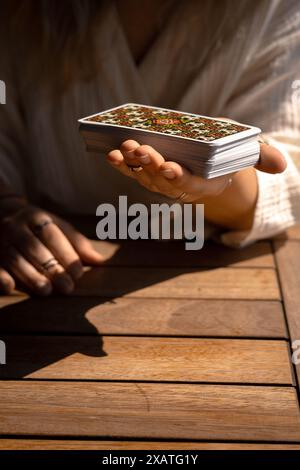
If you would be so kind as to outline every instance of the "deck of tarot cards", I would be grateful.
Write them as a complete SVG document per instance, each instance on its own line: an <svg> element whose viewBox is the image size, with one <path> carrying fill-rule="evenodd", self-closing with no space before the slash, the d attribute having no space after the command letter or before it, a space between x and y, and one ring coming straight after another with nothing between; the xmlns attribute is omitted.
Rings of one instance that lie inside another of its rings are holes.
<svg viewBox="0 0 300 470"><path fill-rule="evenodd" d="M259 149L258 136L262 130L256 127L214 118L151 106L133 103L125 104L78 120L80 124L79 130L84 139L88 151L106 153L113 149L119 148L121 143L128 139L134 139L140 144L147 144L153 147L167 160L176 162L190 170L193 174L207 178L211 178L234 172L246 167L254 166L259 158Z"/></svg>

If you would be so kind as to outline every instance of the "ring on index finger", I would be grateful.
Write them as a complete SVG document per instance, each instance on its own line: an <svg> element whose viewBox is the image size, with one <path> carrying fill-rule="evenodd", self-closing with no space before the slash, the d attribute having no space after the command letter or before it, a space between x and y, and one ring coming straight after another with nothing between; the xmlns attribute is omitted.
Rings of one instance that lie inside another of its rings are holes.
<svg viewBox="0 0 300 470"><path fill-rule="evenodd" d="M189 195L185 192L183 192L175 199L175 203L179 203L184 201L188 196Z"/></svg>
<svg viewBox="0 0 300 470"><path fill-rule="evenodd" d="M41 268L42 267L44 271L49 271L49 269L50 269L54 266L60 263L53 257L49 259L45 262L41 264Z"/></svg>
<svg viewBox="0 0 300 470"><path fill-rule="evenodd" d="M133 172L139 172L143 170L142 166L138 165L131 165L127 163L126 162L127 167Z"/></svg>
<svg viewBox="0 0 300 470"><path fill-rule="evenodd" d="M35 224L33 227L33 232L37 234L42 232L44 228L48 225L53 223L54 222L50 219L46 219L40 223Z"/></svg>

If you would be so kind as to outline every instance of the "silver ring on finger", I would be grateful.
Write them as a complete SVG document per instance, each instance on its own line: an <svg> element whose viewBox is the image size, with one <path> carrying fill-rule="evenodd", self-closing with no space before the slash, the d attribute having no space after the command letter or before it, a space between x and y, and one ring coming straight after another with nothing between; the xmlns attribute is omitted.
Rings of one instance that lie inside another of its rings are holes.
<svg viewBox="0 0 300 470"><path fill-rule="evenodd" d="M268 145L270 145L270 143L264 136L260 135L259 134L258 140L257 138L258 143Z"/></svg>
<svg viewBox="0 0 300 470"><path fill-rule="evenodd" d="M139 172L143 170L142 166L138 165L130 165L126 163L127 167L131 170L129 171L135 172Z"/></svg>
<svg viewBox="0 0 300 470"><path fill-rule="evenodd" d="M44 271L48 271L53 267L59 264L59 262L53 257L52 257L45 262L41 264L41 268L42 267Z"/></svg>
<svg viewBox="0 0 300 470"><path fill-rule="evenodd" d="M175 203L179 203L184 201L188 195L186 192L182 192L175 200Z"/></svg>

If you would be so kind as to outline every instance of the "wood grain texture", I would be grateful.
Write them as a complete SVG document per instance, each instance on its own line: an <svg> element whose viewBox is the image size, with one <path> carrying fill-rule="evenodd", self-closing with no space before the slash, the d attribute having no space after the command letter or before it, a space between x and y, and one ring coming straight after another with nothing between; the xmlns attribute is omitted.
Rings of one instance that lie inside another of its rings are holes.
<svg viewBox="0 0 300 470"><path fill-rule="evenodd" d="M81 232L91 239L95 249L104 255L107 263L111 265L138 266L149 265L156 266L160 265L175 266L207 266L211 267L230 266L259 267L274 267L274 260L272 254L271 245L269 241L261 241L239 250L216 243L211 240L206 240L203 249L198 252L189 252L184 249L184 242L178 241L162 241L143 240L101 241L96 238L96 226L99 218L95 216L68 216L68 220ZM54 206L48 209L59 214L60 206ZM65 218L66 214L60 214Z"/></svg>
<svg viewBox="0 0 300 470"><path fill-rule="evenodd" d="M291 227L285 231L279 234L273 238L274 241L279 240L300 240L300 225L296 225L296 226Z"/></svg>
<svg viewBox="0 0 300 470"><path fill-rule="evenodd" d="M300 243L293 241L286 242L275 242L275 255L277 260L279 277L283 293L283 297L286 311L289 329L293 339L300 339L300 317L299 313L300 297Z"/></svg>
<svg viewBox="0 0 300 470"><path fill-rule="evenodd" d="M289 241L285 242L275 242L274 245L276 258L278 265L278 273L281 285L283 296L286 314L292 345L294 348L294 358L298 379L298 384L300 388L300 243L296 241Z"/></svg>
<svg viewBox="0 0 300 470"><path fill-rule="evenodd" d="M200 259L196 261L191 259L192 267L197 262L202 263L202 260L206 258L210 266L239 265L243 264L245 266L260 267L264 266L269 267L274 266L274 262L271 255L269 257L270 241L260 241L254 244L239 250L234 249L215 243L211 240L206 240L203 249L198 253L201 253ZM118 242L107 241L103 242L96 239L96 226L99 218L95 216L68 216L69 222L73 224L78 230L85 234L88 238L92 239L96 249L103 253L105 257L113 255L118 248ZM150 250L151 243L158 248L154 248L163 252L169 251L173 242L168 243L168 249L165 251L166 242L148 241L132 241L122 241L123 249L119 250L118 258L121 259L121 251L125 253L122 256L126 257L128 245L137 246L137 242L142 244L147 243L147 250ZM136 263L140 263L135 255L133 260L132 255L129 264ZM53 206L48 209L54 212L59 213L60 208ZM147 254L143 254L141 249L140 254L151 262ZM175 246L182 243L179 241L174 243ZM291 228L286 232L289 233L295 229ZM299 240L300 238L300 225L299 227ZM285 236L284 234L280 234L279 237ZM158 257L156 257L156 261L159 262ZM161 245L162 249L156 246ZM186 257L190 258L189 253ZM115 263L114 259L111 263ZM172 263L174 261L168 260Z"/></svg>
<svg viewBox="0 0 300 470"><path fill-rule="evenodd" d="M208 241L205 242L203 249L196 252L186 250L184 242L178 241L161 241L141 240L131 241L129 240L120 242L96 241L92 242L95 249L104 256L107 265L116 266L152 266L156 267L160 266L177 267L219 267L223 266L240 267L274 267L274 261L270 242L262 242L251 245L242 250L230 248Z"/></svg>
<svg viewBox="0 0 300 470"><path fill-rule="evenodd" d="M43 299L14 296L0 297L0 332L5 333L45 333L86 334L90 335L99 334L183 336L254 337L287 338L286 326L281 303L277 301L200 300L172 299L149 299L117 298L112 301L99 297L82 297L79 302L77 297L54 297Z"/></svg>
<svg viewBox="0 0 300 470"><path fill-rule="evenodd" d="M298 405L294 389L289 387L271 387L171 384L100 383L92 382L88 383L68 382L2 381L0 385L0 418L2 435L78 436L127 438L168 439L243 440L300 442L300 421Z"/></svg>
<svg viewBox="0 0 300 470"><path fill-rule="evenodd" d="M6 340L8 365L0 367L0 376L11 380L0 382L0 433L7 437L0 441L0 449L165 449L300 449L300 416L289 356L286 328L273 256L268 242L262 242L240 251L225 248L210 242L197 254L185 251L182 243L146 242L105 243L97 241L94 246L106 257L105 267L86 271L73 298L57 297L46 299L31 299L18 293L15 297L0 297L0 324L1 338ZM282 238L276 240L276 256L290 330L294 339L299 331L299 267L300 243L294 240L288 248L282 248ZM236 337L273 338L269 340L230 339L225 336ZM25 334L3 336L3 332ZM9 434L20 439L6 439ZM189 439L210 442L188 442ZM14 381L24 377L31 380ZM268 441L259 444L250 441ZM174 439L185 442L170 442Z"/></svg>
<svg viewBox="0 0 300 470"><path fill-rule="evenodd" d="M87 270L78 283L74 295L84 296L89 295L112 297L126 296L131 297L156 298L215 299L242 299L281 300L275 271L271 269L242 268L237 270L233 268L220 268L204 270L189 268L150 268L103 267Z"/></svg>
<svg viewBox="0 0 300 470"><path fill-rule="evenodd" d="M287 342L270 340L243 340L176 338L118 337L108 336L104 337L72 336L3 336L7 349L7 364L0 367L0 377L13 379L20 377L46 379L99 380L113 380L203 382L278 384L293 384L289 359Z"/></svg>
<svg viewBox="0 0 300 470"><path fill-rule="evenodd" d="M47 439L0 439L0 450L300 450L300 444L282 444L244 443L240 443L200 442L189 442L181 441L177 442L163 441L112 441L105 440Z"/></svg>

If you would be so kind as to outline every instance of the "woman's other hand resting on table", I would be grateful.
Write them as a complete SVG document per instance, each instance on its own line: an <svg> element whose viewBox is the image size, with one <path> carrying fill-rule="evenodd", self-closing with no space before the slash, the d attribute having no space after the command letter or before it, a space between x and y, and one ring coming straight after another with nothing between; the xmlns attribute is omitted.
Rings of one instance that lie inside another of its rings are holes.
<svg viewBox="0 0 300 470"><path fill-rule="evenodd" d="M11 294L17 281L30 291L39 295L48 295L53 291L64 294L69 294L73 291L75 282L83 273L83 263L91 265L99 265L103 260L102 256L94 250L89 240L76 230L69 223L50 213L28 204L23 199L12 196L0 198L0 292L7 294Z"/></svg>

